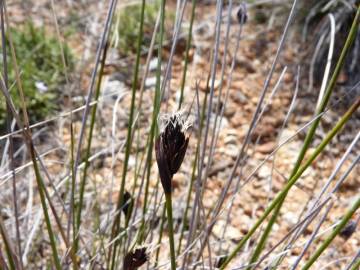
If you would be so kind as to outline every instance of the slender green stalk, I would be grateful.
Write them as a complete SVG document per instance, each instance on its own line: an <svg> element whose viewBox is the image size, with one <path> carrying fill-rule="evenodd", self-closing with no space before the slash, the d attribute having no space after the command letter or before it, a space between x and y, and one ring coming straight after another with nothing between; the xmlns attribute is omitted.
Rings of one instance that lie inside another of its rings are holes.
<svg viewBox="0 0 360 270"><path fill-rule="evenodd" d="M75 242L73 243L73 247L76 254L78 248L79 235L79 230L81 222L81 215L84 195L86 182L87 178L87 172L90 165L89 158L91 154L91 149L93 134L95 124L97 107L97 102L96 102L92 109L90 123L89 134L86 151L85 158L84 170L82 176L80 184L79 197L79 202L77 207L76 218L76 230L73 232L76 236ZM99 77L97 83L95 95L95 101L99 100L101 85L103 74L105 63L107 53L108 45L104 46L103 53L99 73ZM76 168L71 169L74 171ZM75 179L72 180L75 181Z"/></svg>
<svg viewBox="0 0 360 270"><path fill-rule="evenodd" d="M131 194L135 194L137 186L138 186L138 180L142 167L143 160L145 159L146 153L142 151L141 157L139 157L140 153L138 147L140 143L140 131L141 130L137 129L137 146L135 158L134 175L134 180L131 192ZM124 254L128 253L130 243L132 235L130 230L129 234L125 234L124 236L125 238L123 247L124 253L123 251ZM137 239L136 243L140 243L139 238L143 236L143 230L146 224L142 222L139 229L137 231ZM133 215L131 214L128 219L125 220L125 227L128 227L130 221L131 215L132 215L133 217L132 222L134 222L134 220L137 214L137 207L135 207ZM136 202L139 197L142 191L141 187L143 183L141 181L140 188L138 191L137 196L134 196ZM146 145L148 145L148 142L146 142ZM140 180L143 181L143 179Z"/></svg>
<svg viewBox="0 0 360 270"><path fill-rule="evenodd" d="M125 155L122 174L122 178L120 186L119 195L117 203L117 213L115 216L111 236L111 240L114 239L119 232L120 229L121 213L120 209L123 204L124 198L125 184L127 172L128 164L132 142L132 128L134 119L136 91L137 87L139 71L141 51L141 47L143 36L144 15L145 11L145 0L142 0L141 10L140 23L137 42L137 49L136 60L134 70L134 75L132 83L132 95L131 99L129 120L126 140ZM112 252L112 260L110 269L114 269L115 265L116 250L119 243L118 241L115 241L113 248L109 250L109 260Z"/></svg>
<svg viewBox="0 0 360 270"><path fill-rule="evenodd" d="M143 159L144 159L144 154L141 155L141 157L139 157L140 155L140 151L137 149L135 157L135 164L134 169L135 167L134 179L134 183L132 189L131 194L135 194L136 188L138 184L137 181L139 177L140 173L140 171ZM139 144L140 146L140 130L137 130L137 148Z"/></svg>
<svg viewBox="0 0 360 270"><path fill-rule="evenodd" d="M76 242L76 218L76 214L74 210L75 202L75 190L76 182L74 172L74 166L75 162L74 159L75 139L73 127L73 120L72 115L71 113L70 134L70 164L71 172L70 170L71 178L71 187L70 200L71 210L68 217L68 224L67 237L69 243L70 242L70 226L72 229L72 243ZM69 253L73 262L73 270L78 269L77 262L77 258L75 253L73 247L70 247L70 252ZM69 247L69 244L68 242L67 247Z"/></svg>
<svg viewBox="0 0 360 270"><path fill-rule="evenodd" d="M199 161L197 165L198 169L197 182L198 183L195 194L194 202L191 215L192 216L190 224L189 233L187 238L187 242L184 249L188 249L193 240L194 236L194 232L197 230L198 226L198 206L200 202L201 192L202 192L201 188L202 184L200 184L200 173L201 167L199 163ZM207 108L207 99L209 91L209 87L210 77L211 75L209 71L207 78L206 85L205 98L204 96L203 116L205 120L205 108ZM185 252L184 256L181 269L184 269L188 261L189 252ZM198 97L199 99L198 92L199 94L198 85L196 85L197 103L198 104L199 104ZM210 54L210 63L212 62L213 54L213 48ZM202 141L201 140L201 136L199 133L198 142ZM203 124L204 126L204 121ZM199 154L200 156L200 151Z"/></svg>
<svg viewBox="0 0 360 270"><path fill-rule="evenodd" d="M332 241L346 225L351 218L352 216L357 210L360 206L360 195L357 200L351 208L349 209L340 222L326 239L310 258L303 267L302 270L308 270L317 259L322 253L330 244ZM356 269L358 268L353 268Z"/></svg>
<svg viewBox="0 0 360 270"><path fill-rule="evenodd" d="M160 110L161 96L161 75L162 53L162 48L165 30L164 26L165 20L165 8L166 0L161 1L160 26L159 41L158 52L158 56L156 76L156 82L154 100L154 110L153 110L151 126L150 131L148 138L148 149L146 162L147 170L147 175L146 179L144 201L143 212L141 230L141 234L139 234L138 243L142 243L144 237L145 227L145 215L147 211L147 204L149 184L150 180L151 168L151 164L153 151L154 139L157 132L157 118Z"/></svg>
<svg viewBox="0 0 360 270"><path fill-rule="evenodd" d="M18 114L12 101L8 91L3 81L3 79L0 72L1 90L5 97L6 101L10 108L14 118L22 131L26 145L30 154L33 165L34 170L43 211L44 213L44 217L49 235L51 247L53 252L54 261L56 269L60 269L60 264L56 248L55 236L53 232L49 216L47 209L46 200L47 199L50 207L54 216L56 222L59 228L60 233L67 247L68 247L68 241L63 230L58 216L52 203L50 196L47 191L43 180L41 176L39 168L37 163L38 155L34 147L30 130L28 123L26 130ZM73 252L70 248L70 255L75 264L76 260ZM26 104L24 104L24 108L26 111ZM40 159L40 164L42 164ZM50 176L47 174L48 178Z"/></svg>
<svg viewBox="0 0 360 270"><path fill-rule="evenodd" d="M198 143L196 150L195 158L193 162L193 165L191 177L189 186L186 200L186 204L182 220L182 227L178 243L177 251L177 255L179 255L181 250L181 245L186 227L187 221L188 223L187 216L188 212L190 208L190 202L193 185L194 182L196 178L196 174L195 174L197 166L196 167L197 163L199 151L199 145Z"/></svg>
<svg viewBox="0 0 360 270"><path fill-rule="evenodd" d="M6 232L6 228L4 226L3 221L1 215L0 216L0 233L2 237L5 248L5 251L8 258L8 261L10 269L13 270L17 269L16 266L16 256L14 251L9 240L8 236Z"/></svg>
<svg viewBox="0 0 360 270"><path fill-rule="evenodd" d="M174 234L173 225L172 206L172 197L171 193L165 193L166 205L167 214L168 228L169 239L170 249L171 266L171 270L176 270L176 263L175 259L176 257L174 243Z"/></svg>
<svg viewBox="0 0 360 270"><path fill-rule="evenodd" d="M331 140L341 129L347 122L353 113L357 110L360 105L360 97L349 109L333 128L326 136L320 144L314 151L306 162L299 169L289 180L282 190L274 199L269 205L261 216L256 222L246 235L240 241L235 248L229 255L226 261L222 264L220 269L224 269L229 263L243 247L250 238L267 217L283 199L284 196L297 181L301 177L304 172L318 156L323 150Z"/></svg>
<svg viewBox="0 0 360 270"><path fill-rule="evenodd" d="M147 212L147 208L149 189L150 178L151 172L152 152L153 145L154 131L152 127L149 136L150 143L148 143L148 150L146 162L146 167L147 165L146 172L146 178L145 187L144 198L142 216L141 225L139 231L139 236L137 240L137 241L140 245L144 240L145 234L145 216ZM156 124L156 119L155 122Z"/></svg>
<svg viewBox="0 0 360 270"><path fill-rule="evenodd" d="M61 267L57 251L55 238L47 209L46 200L46 194L47 194L44 182L41 176L39 168L37 162L37 158L30 131L28 121L26 121L25 127L16 111L15 107L12 101L7 88L0 73L0 87L3 94L6 100L7 104L19 126L23 131L25 142L31 157L35 174L36 182L37 180L38 191L40 195L40 199L49 236L51 248L55 266L56 269L61 269ZM25 102L23 105L23 110L27 110ZM27 112L24 112L24 116L26 119ZM51 202L49 198L49 203L51 206ZM54 217L56 214L54 211ZM63 239L66 241L66 238Z"/></svg>
<svg viewBox="0 0 360 270"><path fill-rule="evenodd" d="M159 247L157 250L155 258L154 270L157 267L158 263L159 256L160 252L160 247L161 243L162 239L164 226L165 220L166 207L164 207L162 212L160 228L158 241L157 244Z"/></svg>
<svg viewBox="0 0 360 270"><path fill-rule="evenodd" d="M198 142L196 149L195 160L194 158L193 164L192 173L189 187L187 197L185 209L183 216L183 223L178 244L177 254L179 255L181 250L181 245L183 238L185 230L185 226L187 222L187 215L190 208L190 204L191 194L193 186L193 184L196 178L196 174L195 174L197 166L198 158L200 150L200 145ZM201 136L204 124L205 117L205 113L207 101L207 95L208 91L205 92L205 97L204 97L202 109L200 117L200 125L198 137L198 141L200 142L201 138Z"/></svg>
<svg viewBox="0 0 360 270"><path fill-rule="evenodd" d="M183 100L184 89L186 80L187 70L189 59L189 53L191 45L192 33L193 23L195 15L196 0L192 0L192 8L190 22L188 36L186 45L185 60L183 72L182 77L181 87L180 94L179 104L178 108L180 111Z"/></svg>
<svg viewBox="0 0 360 270"><path fill-rule="evenodd" d="M44 217L48 232L49 235L51 248L54 261L54 265L57 270L61 270L62 269L57 250L57 246L54 233L52 229L52 227L47 209L46 200L44 192L45 186L39 170L38 165L36 159L34 147L32 141L27 142L30 146L30 153L36 178L41 204L43 209Z"/></svg>
<svg viewBox="0 0 360 270"><path fill-rule="evenodd" d="M287 193L282 197L282 198L279 203L276 207L261 237L255 248L254 253L253 253L249 263L251 265L256 262L259 258L263 249L264 249L266 242L267 239L272 229L272 227L276 221L286 197ZM253 267L249 266L246 270L249 270Z"/></svg>
<svg viewBox="0 0 360 270"><path fill-rule="evenodd" d="M15 173L14 150L14 143L13 136L10 135L8 140L9 144L8 155L10 159L9 168L12 172L13 201L16 230L16 238L19 260L20 264L18 268L23 269L22 256L21 241L19 219L18 207L17 192L17 184ZM5 32L4 9L4 4L2 0L0 6L1 33L2 55L3 69L2 74L3 72L4 84L8 90L8 64L7 59L6 36ZM12 119L11 114L11 110L8 104L6 104L7 115L6 120L6 130L9 134L12 132L11 127Z"/></svg>
<svg viewBox="0 0 360 270"><path fill-rule="evenodd" d="M154 107L151 126L150 131L147 142L148 148L146 162L145 161L146 167L146 178L145 189L143 209L141 228L139 236L137 241L140 245L144 241L145 224L145 217L147 210L147 205L149 190L149 186L151 173L151 169L152 157L153 153L154 139L158 132L156 128L157 126L157 117L159 113L160 109L160 84L161 68L161 64L157 72L157 82L158 86L156 89L154 99Z"/></svg>
<svg viewBox="0 0 360 270"><path fill-rule="evenodd" d="M44 192L45 186L38 167L36 157L35 150L32 142L31 135L29 129L29 123L26 104L23 90L22 85L20 78L20 74L16 59L16 55L11 34L9 31L8 40L9 38L10 48L11 54L16 77L16 81L21 102L21 107L23 115L23 119L24 125L21 126L25 127L27 131L24 131L24 135L26 143L29 149L35 173L38 189L40 196L41 203L44 215L45 221L49 235L55 267L56 269L60 270L61 267L56 247L55 237L52 228L46 204ZM5 20L6 24L9 25L9 21L8 14L6 8L6 3L4 0L1 5L4 10ZM2 86L4 95L6 91L8 95L8 90L4 83ZM13 111L14 107L10 109L12 110L15 118L16 111ZM16 118L19 125L21 124L19 118ZM9 103L8 99L7 102L8 107L11 107ZM2 83L3 84L3 80L1 77Z"/></svg>
<svg viewBox="0 0 360 270"><path fill-rule="evenodd" d="M357 31L358 27L358 22L360 14L360 7L359 7L350 30L347 39L343 48L340 56L335 68L334 72L326 89L324 97L321 102L320 106L316 110L316 116L323 112L330 98L331 94L341 70L342 67L345 61L345 58L356 36ZM288 194L284 194L272 216L261 237L250 260L250 264L256 262L265 246L266 242L274 224L279 216L280 210L287 195ZM316 130L321 119L321 116L314 121L309 130L304 141L304 143L289 178L293 177L299 168L314 136ZM247 268L250 269L251 267Z"/></svg>
<svg viewBox="0 0 360 270"><path fill-rule="evenodd" d="M151 221L156 219L156 215L159 209L160 209L161 201L161 197L160 197L158 202L158 199L160 183L160 179L158 176L156 183L154 191L152 195L152 196L154 199L154 203L152 213L153 211L152 217L149 218L148 223L148 224L152 222ZM152 242L153 237L155 232L154 231L152 228L151 224L150 226L148 226L146 234L144 238L144 239L148 239L147 237L150 235L149 241Z"/></svg>
<svg viewBox="0 0 360 270"><path fill-rule="evenodd" d="M37 164L38 155L36 152L32 141L31 134L27 129L25 129L16 111L11 99L9 95L6 91L6 88L3 84L1 89L5 96L7 102L10 106L13 115L16 120L21 130L22 129L27 148L30 153L34 169L39 192L44 214L44 216L46 223L50 239L50 243L53 251L54 258L57 258L56 246L55 237L53 233L46 204L46 198L50 208L54 216L55 221L58 226L59 231L62 238L65 243L66 247L69 248L68 240L62 228L61 223L51 199L50 195L46 189L45 185L40 173L39 168ZM74 263L74 268L76 268L76 259L75 254L71 248L69 251L70 256ZM0 83L3 83L2 79Z"/></svg>
<svg viewBox="0 0 360 270"><path fill-rule="evenodd" d="M354 264L350 270L358 270L360 267L360 258L358 258L356 262Z"/></svg>
<svg viewBox="0 0 360 270"><path fill-rule="evenodd" d="M75 191L76 181L74 175L74 170L73 170L75 162L74 161L74 153L75 141L73 128L72 115L71 118L70 128L71 142L71 154L70 152L71 158L70 162L71 168L71 204L73 208L75 204ZM73 240L73 244L76 240L76 225L75 221L76 219L75 215L75 211L72 211L72 215L69 216L69 219L72 219L72 224L73 236L72 234Z"/></svg>

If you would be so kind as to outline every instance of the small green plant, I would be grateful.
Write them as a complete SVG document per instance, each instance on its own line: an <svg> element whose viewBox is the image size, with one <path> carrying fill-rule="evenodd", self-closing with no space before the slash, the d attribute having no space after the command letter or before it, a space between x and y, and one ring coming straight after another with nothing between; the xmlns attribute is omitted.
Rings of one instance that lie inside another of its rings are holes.
<svg viewBox="0 0 360 270"><path fill-rule="evenodd" d="M128 6L122 9L118 14L118 19L116 29L119 38L117 46L119 48L120 54L125 56L136 53L137 46L138 30L140 25L141 9L141 3L137 3ZM141 45L141 50L149 48L156 23L156 21L160 7L160 1L158 0L146 2L144 11L143 34ZM175 13L171 10L167 10L167 12L165 20L165 24L172 24L175 17ZM171 38L171 33L166 31L165 35L165 39Z"/></svg>
<svg viewBox="0 0 360 270"><path fill-rule="evenodd" d="M58 40L54 37L49 37L44 28L35 27L33 23L29 21L24 24L21 28L10 28L11 37L16 54L17 62L20 72L20 77L24 93L26 100L30 123L34 123L43 120L50 115L59 109L60 86L65 82L64 67L62 60L61 52ZM14 65L14 61L11 56L11 52L9 39L7 36L6 47L8 68L9 88L15 82L16 76ZM0 96L0 132L4 133L6 125L6 105L4 97ZM63 46L65 59L69 71L73 70L73 57L67 45ZM20 108L20 98L16 86L10 89L11 96L16 108ZM4 65L3 57L0 58L0 65Z"/></svg>
<svg viewBox="0 0 360 270"><path fill-rule="evenodd" d="M118 47L121 54L126 55L136 52L136 47L138 35L137 29L139 29L141 12L141 4L135 4L126 7L120 11L118 19L118 25L117 32L118 30L119 40ZM153 1L145 4L144 17L144 23L143 34L142 47L149 47L151 40L153 31L155 26L157 14L160 6L158 1Z"/></svg>

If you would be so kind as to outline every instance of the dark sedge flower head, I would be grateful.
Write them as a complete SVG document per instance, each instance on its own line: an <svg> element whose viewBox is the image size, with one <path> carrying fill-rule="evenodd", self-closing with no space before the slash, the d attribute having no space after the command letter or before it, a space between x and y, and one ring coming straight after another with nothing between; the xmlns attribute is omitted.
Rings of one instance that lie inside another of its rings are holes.
<svg viewBox="0 0 360 270"><path fill-rule="evenodd" d="M225 262L228 258L228 256L226 255L225 255L218 257L218 258L216 262L216 268L220 268Z"/></svg>
<svg viewBox="0 0 360 270"><path fill-rule="evenodd" d="M124 258L123 269L126 270L135 270L139 268L141 266L148 260L148 256L146 252L146 247L141 247L143 248L138 248L133 251L129 252Z"/></svg>
<svg viewBox="0 0 360 270"><path fill-rule="evenodd" d="M238 10L237 15L237 19L239 24L244 24L246 23L248 18L246 9L245 5L241 5Z"/></svg>
<svg viewBox="0 0 360 270"><path fill-rule="evenodd" d="M176 113L165 119L163 130L155 141L155 146L156 158L160 176L160 179L165 193L171 193L171 184L173 175L178 171L181 165L185 155L189 140L189 138L185 135L186 129L190 126L183 118L182 113Z"/></svg>
<svg viewBox="0 0 360 270"><path fill-rule="evenodd" d="M346 240L350 238L356 230L357 224L358 223L354 220L350 220L340 232L339 235Z"/></svg>
<svg viewBox="0 0 360 270"><path fill-rule="evenodd" d="M126 217L127 217L131 214L133 206L134 199L128 191L125 191L123 201L124 203L122 207L122 210L125 216Z"/></svg>

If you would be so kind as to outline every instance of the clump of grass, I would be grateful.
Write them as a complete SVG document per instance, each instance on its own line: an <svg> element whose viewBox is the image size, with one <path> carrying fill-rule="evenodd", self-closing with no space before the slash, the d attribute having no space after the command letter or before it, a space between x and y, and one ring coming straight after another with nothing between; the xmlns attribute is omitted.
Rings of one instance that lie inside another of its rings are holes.
<svg viewBox="0 0 360 270"><path fill-rule="evenodd" d="M10 28L11 34L19 68L20 68L21 79L25 95L27 99L27 106L30 122L35 123L43 120L48 116L56 112L59 108L60 87L65 81L61 51L56 37L52 37L46 32L44 27L36 27L31 21L27 21L22 27ZM7 40L7 49L9 88L15 80L15 71L13 61L11 57L9 42ZM6 128L6 103L2 95L0 98L0 132L4 132ZM74 68L74 58L69 47L64 45L64 55L70 72ZM14 104L18 109L20 106L20 99L14 86L10 91ZM0 64L3 65L3 58L0 58Z"/></svg>
<svg viewBox="0 0 360 270"><path fill-rule="evenodd" d="M304 38L310 41L311 47L314 47L311 51L314 55L314 74L313 74L315 83L321 83L325 65L327 64L327 58L331 38L330 36L331 30L329 20L329 15L333 16L335 23L335 37L337 41L334 46L333 60L331 66L331 70L333 71L337 60L345 43L347 31L351 26L354 17L356 12L357 5L359 4L359 0L339 1L329 1L324 0L320 1L310 1L304 8L307 15L305 21L304 34ZM355 36L355 41L351 47L345 60L343 74L341 81L341 83L344 87L345 91L351 89L360 79L360 67L355 63L359 63L360 59L360 31ZM354 97L359 94L359 89L351 93L347 99L349 105L352 102ZM308 33L317 33L314 35L308 35ZM317 46L320 46L317 51Z"/></svg>

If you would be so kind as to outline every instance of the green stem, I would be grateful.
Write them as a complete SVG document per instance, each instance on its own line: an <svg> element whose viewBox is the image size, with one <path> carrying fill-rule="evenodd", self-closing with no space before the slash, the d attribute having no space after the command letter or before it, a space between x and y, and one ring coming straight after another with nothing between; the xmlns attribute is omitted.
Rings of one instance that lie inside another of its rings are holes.
<svg viewBox="0 0 360 270"><path fill-rule="evenodd" d="M357 210L360 206L360 197L358 197L358 198L354 205L350 208L342 219L340 223L335 228L332 232L325 240L321 245L310 258L303 267L302 270L308 270L317 259L322 253L329 245L332 241L338 234L346 225L351 218L352 216ZM356 269L358 268L353 268Z"/></svg>
<svg viewBox="0 0 360 270"><path fill-rule="evenodd" d="M57 270L61 270L62 269L57 250L55 237L50 220L50 218L47 209L46 200L44 192L45 186L39 170L38 165L36 159L34 147L32 141L29 141L30 153L32 161L38 188L41 203L43 210L44 217L50 240L51 249L52 249L53 256L55 267Z"/></svg>
<svg viewBox="0 0 360 270"><path fill-rule="evenodd" d="M181 250L181 245L183 238L184 233L185 231L186 225L188 221L187 215L190 208L190 204L191 194L195 177L196 176L195 173L197 167L197 163L199 151L199 145L198 143L196 150L195 158L193 162L192 173L189 186L186 200L186 204L182 220L182 227L178 243L177 251L177 255L179 255Z"/></svg>
<svg viewBox="0 0 360 270"><path fill-rule="evenodd" d="M75 222L76 218L74 209L75 205L75 193L76 181L74 175L74 163L75 165L74 158L74 146L75 146L74 142L75 140L74 139L73 122L72 114L71 116L70 130L71 140L71 158L70 162L71 170L71 204L73 208L72 215L68 217L71 219L72 219L72 225L73 233L72 237L73 239L73 243L75 243L76 239L76 224Z"/></svg>
<svg viewBox="0 0 360 270"><path fill-rule="evenodd" d="M193 162L193 165L191 178L187 196L186 205L185 210L183 216L183 223L178 244L177 254L179 255L181 250L181 245L183 238L185 230L185 225L187 222L187 215L190 208L190 204L191 194L193 186L196 176L195 172L196 172L198 157L199 159L200 145L199 143L197 144L195 158ZM207 101L207 95L208 91L206 91L202 106L202 109L200 117L200 126L198 136L198 142L201 140L201 136L204 124L205 116L205 112Z"/></svg>
<svg viewBox="0 0 360 270"><path fill-rule="evenodd" d="M122 174L122 178L120 186L119 195L117 203L117 213L114 220L111 236L111 240L114 239L119 232L120 229L121 213L120 209L123 204L124 196L125 185L127 172L128 164L132 142L132 128L134 119L135 103L136 92L138 81L139 70L141 53L141 48L143 37L143 31L145 8L145 0L142 0L141 11L140 23L137 42L137 48L136 61L134 69L134 75L132 83L132 95L131 100L129 120L126 140L125 155ZM112 261L110 269L114 269L115 265L116 250L119 243L119 241L115 241L113 248L112 255ZM111 247L109 250L110 253L109 260L111 256Z"/></svg>
<svg viewBox="0 0 360 270"><path fill-rule="evenodd" d="M326 136L320 144L314 151L306 162L298 170L293 177L291 177L281 192L278 193L278 194L266 209L264 212L249 231L242 239L228 257L226 261L222 264L220 269L224 269L229 263L243 247L250 238L267 217L283 199L290 189L297 181L301 177L304 172L318 156L323 150L335 135L336 135L349 119L353 113L357 110L360 105L360 97L349 109L330 132Z"/></svg>
<svg viewBox="0 0 360 270"><path fill-rule="evenodd" d="M75 193L76 181L74 171L74 163L75 165L74 158L74 149L75 143L74 145L75 140L73 126L73 118L71 113L70 133L71 135L71 158L70 162L71 170L71 199L70 197L71 203L72 211L69 216L69 221L71 224L69 222L69 226L71 225L72 227L73 234L72 235L72 243L75 244L77 240L76 233L77 230L76 221L75 203ZM77 264L76 260L74 261L73 262L73 270L77 269ZM76 250L71 247L74 258L76 258ZM70 232L70 228L68 228L68 232ZM68 234L68 238L69 240L69 236Z"/></svg>
<svg viewBox="0 0 360 270"><path fill-rule="evenodd" d="M18 269L16 267L16 257L15 252L14 252L6 232L6 229L3 223L3 221L1 215L0 216L0 233L2 237L5 248L5 252L6 252L8 258L9 268L12 270ZM1 266L0 264L0 268L1 270Z"/></svg>
<svg viewBox="0 0 360 270"><path fill-rule="evenodd" d="M160 252L160 247L161 243L163 234L163 231L165 220L166 207L164 207L162 212L160 228L158 241L157 244L159 247L157 250L155 259L154 270L157 266Z"/></svg>
<svg viewBox="0 0 360 270"><path fill-rule="evenodd" d="M356 262L354 264L350 270L358 270L360 267L360 258L358 258Z"/></svg>
<svg viewBox="0 0 360 270"><path fill-rule="evenodd" d="M165 193L166 205L167 215L169 240L170 248L171 266L171 270L176 270L176 264L175 257L176 259L174 244L174 234L173 225L172 206L172 197L171 193Z"/></svg>
<svg viewBox="0 0 360 270"><path fill-rule="evenodd" d="M96 102L93 107L91 113L90 125L86 151L85 158L84 170L82 176L80 184L79 197L79 202L77 206L76 219L76 230L73 232L76 236L74 244L73 242L74 252L76 253L78 249L79 235L78 235L81 222L81 216L84 194L87 177L87 173L90 163L89 159L91 152L91 148L94 128L95 124L97 107L97 102L99 98L101 85L105 63L107 51L107 44L104 49L99 73L99 77L96 88L95 97ZM73 174L71 178L74 178ZM72 173L75 169L74 167ZM75 179L72 180L75 181Z"/></svg>
<svg viewBox="0 0 360 270"><path fill-rule="evenodd" d="M182 78L180 94L179 105L178 109L179 109L180 111L183 100L184 89L186 80L187 70L189 59L189 53L191 45L192 33L193 23L195 15L196 0L192 0L192 7L190 23L187 41L186 45L185 60L183 73Z"/></svg>
<svg viewBox="0 0 360 270"><path fill-rule="evenodd" d="M154 107L150 131L147 142L148 148L146 160L146 176L145 191L144 198L143 213L142 217L141 226L140 225L141 230L137 241L139 245L143 242L145 233L145 218L147 210L147 204L149 191L149 187L151 172L151 165L152 161L153 149L154 139L157 133L157 117L159 113L160 109L160 83L161 69L161 65L159 65L157 75L157 85L154 98L154 103L153 101Z"/></svg>
<svg viewBox="0 0 360 270"><path fill-rule="evenodd" d="M335 68L334 72L326 89L324 97L320 105L316 110L316 115L318 115L324 111L329 100L333 89L335 85L340 72L345 60L346 55L352 44L356 36L357 31L358 27L358 22L360 14L360 5L355 17L344 46ZM287 194L286 192L278 204L262 235L250 260L250 264L256 262L265 246L266 242L274 224L278 218L279 214ZM321 117L318 117L311 126L307 134L302 148L299 154L294 167L291 173L289 178L293 177L299 168L309 147L321 119ZM247 268L250 269L251 267Z"/></svg>
<svg viewBox="0 0 360 270"><path fill-rule="evenodd" d="M165 20L165 5L166 1L162 0L161 3L160 26L159 40L158 59L157 63L156 80L155 92L153 104L154 109L153 111L150 131L147 142L148 148L146 162L147 169L146 174L145 192L144 197L143 214L140 228L141 230L137 241L140 245L143 242L145 233L145 215L147 211L147 202L149 191L149 187L151 171L151 166L153 151L154 138L157 132L157 118L160 110L161 96L161 74L162 52L162 47L164 36L165 30L164 26Z"/></svg>

